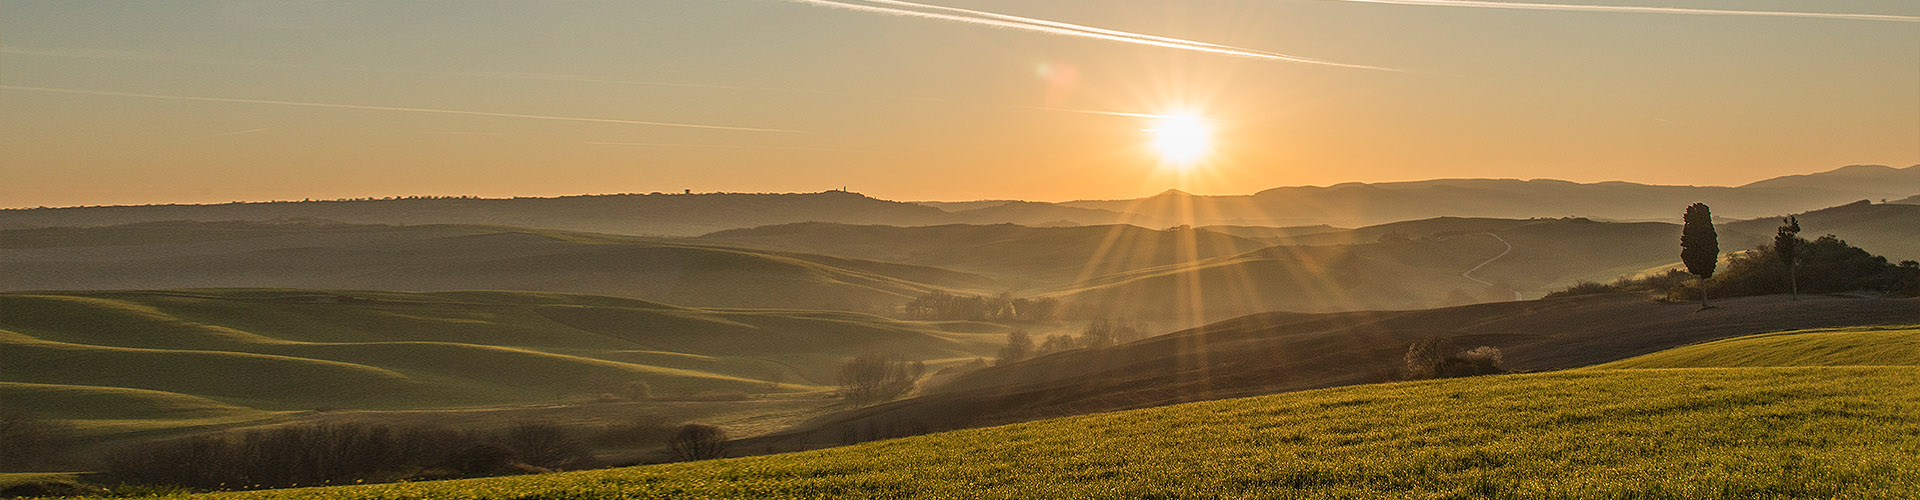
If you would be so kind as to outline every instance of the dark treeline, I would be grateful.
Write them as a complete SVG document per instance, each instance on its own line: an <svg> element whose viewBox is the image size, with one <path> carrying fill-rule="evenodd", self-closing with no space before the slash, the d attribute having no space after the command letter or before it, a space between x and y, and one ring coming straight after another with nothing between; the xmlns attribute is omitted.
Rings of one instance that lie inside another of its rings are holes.
<svg viewBox="0 0 1920 500"><path fill-rule="evenodd" d="M996 363L1002 364L1038 356L1076 349L1097 349L1110 347L1146 338L1150 327L1142 323L1130 320L1117 320L1101 319L1088 324L1079 335L1063 334L1053 334L1037 341L1032 335L1024 330L1019 330L1009 333L1006 343L1002 348Z"/></svg>
<svg viewBox="0 0 1920 500"><path fill-rule="evenodd" d="M126 484L177 486L205 490L231 490L488 476L589 468L602 465L579 438L552 424L522 423L494 432L459 431L429 427L398 429L382 425L332 424L288 427L142 443L111 452L102 465L107 479ZM643 425L610 427L602 438L663 443L672 434L669 426Z"/></svg>
<svg viewBox="0 0 1920 500"><path fill-rule="evenodd" d="M1895 264L1828 234L1815 240L1796 239L1792 267L1779 254L1774 245L1770 244L1731 255L1725 267L1706 283L1707 290L1713 297L1737 297L1789 293L1794 285L1789 273L1796 279L1800 293L1832 293L1865 292L1897 297L1920 297L1920 263L1905 261ZM1582 283L1547 296L1554 297L1626 291L1656 294L1673 301L1699 300L1700 290L1689 273L1675 269L1664 273L1621 278L1612 283Z"/></svg>
<svg viewBox="0 0 1920 500"><path fill-rule="evenodd" d="M906 304L905 311L908 317L913 319L1009 322L1037 322L1053 320L1059 309L1059 301L1049 298L1026 298L1016 297L1009 292L990 297L947 293L943 291L935 291L915 298Z"/></svg>

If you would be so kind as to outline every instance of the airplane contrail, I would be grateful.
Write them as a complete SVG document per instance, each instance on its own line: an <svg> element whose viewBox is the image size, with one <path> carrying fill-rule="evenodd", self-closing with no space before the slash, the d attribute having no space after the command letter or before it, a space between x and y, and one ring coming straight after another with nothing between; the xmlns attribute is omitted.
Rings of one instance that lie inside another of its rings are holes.
<svg viewBox="0 0 1920 500"><path fill-rule="evenodd" d="M208 136L209 138L242 135L260 132L268 130L268 128L258 128L220 133L213 134Z"/></svg>
<svg viewBox="0 0 1920 500"><path fill-rule="evenodd" d="M1920 22L1920 16L1779 11L1771 11L1635 6L1625 6L1492 1L1486 0L1326 0L1335 2L1428 6L1529 10L1573 11L1664 14L1747 16L1788 17L1897 22Z"/></svg>
<svg viewBox="0 0 1920 500"><path fill-rule="evenodd" d="M793 146L747 145L671 143L637 142L585 141L582 144L594 145L644 147L662 147L685 148L756 150L788 150L811 151L873 153L873 150L858 149Z"/></svg>
<svg viewBox="0 0 1920 500"><path fill-rule="evenodd" d="M291 101L152 94L82 89L0 85L0 89L6 90L141 98L194 101L278 105L325 108L409 112L563 121L686 128L756 132L799 133L797 130L665 122L579 117L572 117L427 108Z"/></svg>
<svg viewBox="0 0 1920 500"><path fill-rule="evenodd" d="M1211 43L1098 28L987 12L919 4L892 0L785 0L791 2L872 13L957 22L1067 36L1259 59L1371 70L1399 71L1391 68L1343 63ZM927 10L910 10L908 6Z"/></svg>

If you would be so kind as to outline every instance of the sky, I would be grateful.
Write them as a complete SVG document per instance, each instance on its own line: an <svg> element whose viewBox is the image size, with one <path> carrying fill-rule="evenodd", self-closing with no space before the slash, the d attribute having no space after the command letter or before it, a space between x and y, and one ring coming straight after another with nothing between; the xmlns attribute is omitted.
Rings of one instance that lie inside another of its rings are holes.
<svg viewBox="0 0 1920 500"><path fill-rule="evenodd" d="M0 207L292 200L423 195L532 196L641 192L808 192L843 188L892 200L1118 199L1175 189L1204 194L1243 194L1280 186L1473 177L1728 185L1855 164L1920 164L1920 3L1909 0L1621 0L1548 3L1436 0L551 0L95 2L0 0ZM1169 114L1204 125L1206 144L1195 161L1173 162L1154 147Z"/></svg>

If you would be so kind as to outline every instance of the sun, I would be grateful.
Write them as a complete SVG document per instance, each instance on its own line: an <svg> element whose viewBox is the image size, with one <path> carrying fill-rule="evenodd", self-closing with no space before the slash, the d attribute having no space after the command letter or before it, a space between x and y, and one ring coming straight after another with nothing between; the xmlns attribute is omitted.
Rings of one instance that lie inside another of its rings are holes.
<svg viewBox="0 0 1920 500"><path fill-rule="evenodd" d="M1151 134L1152 146L1158 153L1163 163L1183 169L1190 168L1206 158L1212 146L1213 131L1207 120L1195 114L1158 115L1153 128L1143 130Z"/></svg>

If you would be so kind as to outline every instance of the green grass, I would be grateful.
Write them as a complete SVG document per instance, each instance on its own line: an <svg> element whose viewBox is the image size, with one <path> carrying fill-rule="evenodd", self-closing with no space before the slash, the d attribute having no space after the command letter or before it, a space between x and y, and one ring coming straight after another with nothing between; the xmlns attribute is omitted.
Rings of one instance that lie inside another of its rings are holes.
<svg viewBox="0 0 1920 500"><path fill-rule="evenodd" d="M1162 407L953 432L792 454L597 471L456 481L220 494L208 498L308 499L891 498L1671 498L1675 499L1906 498L1920 481L1920 390L1920 369L1908 367L1792 367L1581 371L1362 386Z"/></svg>
<svg viewBox="0 0 1920 500"><path fill-rule="evenodd" d="M1592 369L1635 368L1816 366L1920 366L1920 325L1891 327L1857 327L1792 331L1761 334L1701 343L1596 366Z"/></svg>

